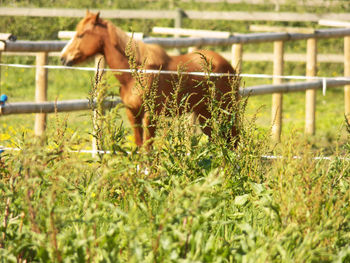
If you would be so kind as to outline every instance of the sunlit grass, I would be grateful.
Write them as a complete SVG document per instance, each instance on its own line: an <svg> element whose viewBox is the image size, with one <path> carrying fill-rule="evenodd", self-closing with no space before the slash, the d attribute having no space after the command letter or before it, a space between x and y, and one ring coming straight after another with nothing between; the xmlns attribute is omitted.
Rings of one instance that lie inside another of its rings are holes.
<svg viewBox="0 0 350 263"><path fill-rule="evenodd" d="M45 136L38 138L33 133L34 114L1 116L0 135L1 145L19 148L20 152L7 150L0 155L0 220L3 224L0 230L0 258L6 262L58 262L62 261L83 262L330 262L347 262L350 257L348 240L350 231L349 218L350 188L349 135L344 127L342 89L328 90L325 97L317 92L317 132L315 136L303 136L305 93L293 93L284 95L284 123L281 143L274 145L269 142L271 95L253 96L249 99L243 116L240 142L237 149L232 149L232 145L224 143L220 135L209 139L200 133L193 132L193 124L187 118L175 114L168 116L157 116L159 128L152 149L136 148L122 106L106 111L104 115L98 115L98 127L93 128L91 111L48 115L48 126ZM93 73L52 69L49 73L49 100L86 98L93 99L92 87ZM7 68L1 92L9 95L9 101L33 101L33 70L24 71ZM111 154L78 153L78 151L92 149L92 136L97 130L99 150L112 150ZM118 94L114 77L109 73L100 86L108 92ZM217 135L228 126L214 109L215 115L211 121ZM284 156L280 159L266 160L260 157L267 154ZM314 156L320 156L331 154L332 160L315 160ZM255 82L261 84L271 80L260 80ZM252 86L255 81L246 79Z"/></svg>
<svg viewBox="0 0 350 263"><path fill-rule="evenodd" d="M94 158L89 154L79 154L71 151L81 149L82 145L88 149L90 141L76 129L70 128L71 117L62 115L55 116L45 138L33 138L32 132L1 124L9 135L0 135L6 140L14 140L23 151L5 151L0 160L0 212L0 219L3 223L0 256L5 262L65 261L158 262L308 262L333 261L346 262L349 258L348 238L349 234L350 170L350 160L338 158L349 156L349 144L344 146L345 155L335 156L333 160L314 160L312 147L306 140L298 138L291 133L272 152L285 158L269 161L260 158L270 149L267 136L249 116L243 127L241 141L237 150L228 149L217 138L211 141L204 139L202 135L193 133L191 123L177 115L173 120L160 119L163 123L158 125L166 128L155 140L153 150L140 149L137 153L128 132L124 133L122 112L118 109L107 113L103 118L102 149L111 148L116 150L114 154L101 155ZM303 159L294 159L295 154Z"/></svg>

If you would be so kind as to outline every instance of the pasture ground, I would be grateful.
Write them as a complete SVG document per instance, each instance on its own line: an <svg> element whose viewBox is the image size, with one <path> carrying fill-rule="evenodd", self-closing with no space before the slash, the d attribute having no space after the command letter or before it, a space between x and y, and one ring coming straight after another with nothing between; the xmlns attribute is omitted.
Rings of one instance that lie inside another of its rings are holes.
<svg viewBox="0 0 350 263"><path fill-rule="evenodd" d="M312 146L291 132L287 133L284 141L271 152L286 158L274 160L263 160L260 156L271 150L266 133L249 116L244 122L239 148L233 151L216 135L210 143L202 134L193 133L192 124L180 116L160 119L162 128L155 140L153 151L138 150L130 142L119 107L100 118L98 138L101 149L115 152L92 158L90 154L78 154L71 151L81 148L88 140L79 134L82 129L69 128L71 119L63 114L53 117L46 137L38 139L30 131L21 133L13 128L9 140L24 151L4 152L0 160L0 185L2 192L0 206L2 226L0 244L0 256L4 262L33 261L54 262L68 261L77 262L347 262L350 258L349 242L350 223L350 160L348 141L341 146L341 151L335 152L333 160L314 160ZM226 123L214 122L217 127L225 127ZM293 159L296 154L302 159Z"/></svg>
<svg viewBox="0 0 350 263"><path fill-rule="evenodd" d="M121 106L109 111L99 121L98 140L101 150L113 150L113 154L100 155L93 157L89 154L79 154L72 151L90 148L92 135L91 112L50 115L46 137L39 139L32 135L33 115L1 117L1 142L7 146L20 147L23 151L6 151L0 158L1 220L0 258L6 262L40 261L47 262L243 262L346 262L350 260L349 236L350 230L350 154L349 137L342 116L342 89L328 90L326 98L318 94L318 129L316 137L303 137L303 93L285 95L285 121L282 142L276 146L269 144L269 114L271 96L250 97L243 123L241 140L238 149L233 151L216 135L210 143L202 133L193 133L192 123L180 116L160 119L161 128L152 151L136 150ZM93 74L74 71L55 71L50 74L49 100L89 97L89 91L93 86ZM2 89L14 100L33 100L34 70L8 69L1 71L5 75ZM114 77L107 75L104 87L112 89L115 84ZM283 159L265 160L260 157L266 154L283 155ZM332 154L333 160L314 160L314 155ZM227 125L215 120L214 125L220 128ZM297 155L302 159L293 159Z"/></svg>
<svg viewBox="0 0 350 263"><path fill-rule="evenodd" d="M114 150L114 154L109 154L93 157L89 154L78 154L71 151L91 148L91 112L63 113L49 116L46 138L38 139L33 136L34 115L1 116L0 131L1 145L19 147L24 151L6 151L0 155L0 258L2 262L229 262L350 262L350 160L349 134L343 116L343 90L339 88L327 90L327 95L317 94L317 128L315 136L304 136L304 93L293 93L284 95L284 116L282 142L276 146L269 142L271 95L249 98L243 125L241 142L237 150L233 151L220 141L220 136L210 142L203 135L192 132L191 125L179 116L163 120L163 128L157 137L152 151L147 152L141 149L137 153L122 107L107 112L106 118L100 118L103 125L99 139L103 150ZM58 30L74 30L77 19L4 17L0 20L0 32L11 32L23 39L56 39ZM75 71L49 70L49 100L78 99L87 98L92 85L93 73ZM31 69L1 68L0 92L9 95L9 101L34 101L35 72ZM84 8L130 8L167 9L170 1L69 1L64 0L43 2L34 0L29 5L37 6ZM186 9L209 10L274 11L274 5L262 5L198 4L193 1L171 1L177 6ZM203 21L191 21L185 18L182 27L245 32L251 22ZM141 31L147 34L152 26L174 26L171 20L135 20L129 21L114 20L125 30ZM342 39L318 41L319 53L343 53ZM339 64L320 64L318 70L319 76L343 76L343 67ZM272 63L247 63L243 65L244 73L272 73ZM285 75L305 75L305 63L286 63ZM281 7L281 11L324 12L322 7L297 7L290 0L287 5ZM286 52L305 53L305 42L286 42ZM245 45L244 51L272 52L271 44ZM34 58L3 57L2 62L33 64ZM117 93L114 77L106 76L110 93ZM269 83L269 80L244 79L246 86ZM260 157L266 154L284 155L283 159L265 160ZM349 5L327 9L333 12L348 12ZM333 155L332 160L314 160L315 155ZM308 26L311 24L295 22L288 26ZM16 2L20 6L28 6L28 1ZM14 1L3 1L4 6L11 6ZM56 58L50 58L50 64L59 64ZM286 25L272 22L271 25ZM294 159L295 154L303 158Z"/></svg>

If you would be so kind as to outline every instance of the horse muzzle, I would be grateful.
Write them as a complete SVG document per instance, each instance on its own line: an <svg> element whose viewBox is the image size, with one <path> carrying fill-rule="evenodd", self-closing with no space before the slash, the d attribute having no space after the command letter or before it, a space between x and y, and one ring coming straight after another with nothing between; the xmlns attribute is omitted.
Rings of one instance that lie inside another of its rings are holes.
<svg viewBox="0 0 350 263"><path fill-rule="evenodd" d="M71 66L75 63L74 62L73 60L68 60L64 57L60 57L62 58L60 59L62 64L65 66Z"/></svg>

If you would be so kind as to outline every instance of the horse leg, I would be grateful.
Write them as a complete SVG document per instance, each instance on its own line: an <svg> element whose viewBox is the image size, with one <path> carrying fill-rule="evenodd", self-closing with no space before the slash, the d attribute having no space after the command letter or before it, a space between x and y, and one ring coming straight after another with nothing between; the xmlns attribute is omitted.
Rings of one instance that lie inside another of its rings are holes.
<svg viewBox="0 0 350 263"><path fill-rule="evenodd" d="M206 109L202 109L199 111L195 113L198 114L198 120L201 125L201 128L204 133L205 134L211 139L212 132L212 128L206 123L209 118L211 118L211 116L210 112ZM236 119L235 122L231 128L230 132L229 134L225 134L226 140L229 145L233 142L234 142L233 148L237 148L239 141L239 139L238 134L239 134L237 126L238 121Z"/></svg>
<svg viewBox="0 0 350 263"><path fill-rule="evenodd" d="M134 114L134 112L132 110L128 109L126 109L126 113L129 120L134 133L135 141L135 142L139 147L142 146L143 142L143 136L142 119L142 114L138 113L139 114Z"/></svg>
<svg viewBox="0 0 350 263"><path fill-rule="evenodd" d="M234 140L234 148L237 149L239 142L238 130L237 125L235 125L232 127L231 134L232 138L230 138Z"/></svg>
<svg viewBox="0 0 350 263"><path fill-rule="evenodd" d="M231 103L225 103L224 108L225 109L229 112L230 112L230 116L229 117L231 120L234 119L232 125L230 132L231 133L226 135L227 137L226 139L228 144L232 144L233 141L233 147L236 148L238 147L239 139L239 109L238 104L239 98L237 92L236 95L235 102Z"/></svg>
<svg viewBox="0 0 350 263"><path fill-rule="evenodd" d="M198 121L198 116L195 112L191 112L193 113L190 113L189 118L190 124L192 128L192 133L194 134L198 133L198 125L197 127L198 122L197 119Z"/></svg>
<svg viewBox="0 0 350 263"><path fill-rule="evenodd" d="M155 137L155 132L156 130L155 123L150 120L149 115L148 113L145 113L143 120L143 124L144 128L143 133L144 142L148 145L145 147L149 148L152 144L153 142L151 139Z"/></svg>
<svg viewBox="0 0 350 263"><path fill-rule="evenodd" d="M198 111L195 111L194 113L197 117L198 120L200 124L200 126L204 134L205 134L210 138L211 138L212 128L206 123L209 118L210 120L211 116L211 115L207 109L202 109Z"/></svg>

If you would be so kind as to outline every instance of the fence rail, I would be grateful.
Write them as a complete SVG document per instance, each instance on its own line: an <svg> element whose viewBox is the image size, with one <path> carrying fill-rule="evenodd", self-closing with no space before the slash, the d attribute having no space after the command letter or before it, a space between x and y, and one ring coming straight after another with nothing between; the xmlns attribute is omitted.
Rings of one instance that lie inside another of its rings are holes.
<svg viewBox="0 0 350 263"><path fill-rule="evenodd" d="M82 100L71 100L63 101L41 102L22 102L8 103L4 106L0 106L0 115L24 114L37 113L44 113L67 112L87 110L92 109L90 101L86 99ZM261 85L244 88L240 88L239 92L241 96L255 96L268 94L272 94L278 92L282 93L299 92L314 89L322 89L326 83L327 88L333 88L350 84L350 79L336 80L329 79L324 82L317 80L317 81L294 83L287 83L271 85ZM114 107L122 102L120 98L106 99L103 106L106 109ZM92 105L96 107L96 102Z"/></svg>
<svg viewBox="0 0 350 263"><path fill-rule="evenodd" d="M296 83L287 83L268 85L263 85L248 87L240 90L240 94L243 96L249 96L247 95L253 96L269 94L278 93L282 93L299 92L308 90L312 89L313 90L321 89L325 87L329 88L333 88L350 84L350 79L338 80L327 79L329 80L322 81L320 80L304 82Z"/></svg>
<svg viewBox="0 0 350 263"><path fill-rule="evenodd" d="M329 29L317 30L313 33L306 34L300 33L257 33L239 34L226 38L151 38L144 38L143 42L151 44L158 44L165 48L174 48L198 46L214 46L238 44L248 44L279 41L287 41L304 40L312 38L316 39L335 38L350 36L350 28L341 28L337 29ZM67 41L5 41L4 51L25 52L53 52L61 51L64 46L66 45Z"/></svg>
<svg viewBox="0 0 350 263"><path fill-rule="evenodd" d="M247 52L242 53L242 61L266 62L273 61L274 54L272 53L259 52L255 53ZM320 63L344 63L344 54L317 54L317 61ZM304 53L284 53L284 62L306 62L306 57ZM2 56L36 56L37 52L2 52ZM219 52L223 57L229 61L231 60L233 56L231 52ZM60 56L60 52L51 52L47 55L54 57ZM170 50L168 53L170 56L176 54Z"/></svg>
<svg viewBox="0 0 350 263"><path fill-rule="evenodd" d="M85 16L86 12L86 9L79 9L57 8L14 8L0 7L0 16L20 16L43 17L76 17L80 18ZM131 10L133 9L110 10L90 9L91 12L97 12L99 11L104 18L115 19L175 19L178 14L177 10L168 11L168 10L155 11L157 10Z"/></svg>
<svg viewBox="0 0 350 263"><path fill-rule="evenodd" d="M19 52L60 52L67 43L69 41L4 41L5 45L3 49L4 51Z"/></svg>
<svg viewBox="0 0 350 263"><path fill-rule="evenodd" d="M260 43L265 42L282 41L305 40L311 38L319 39L330 38L338 38L348 36L350 35L350 28L342 28L338 29L332 29L318 30L313 33L308 34L296 33L259 33L239 34L226 38L143 38L144 43L157 44L167 48L190 47L193 46L217 46L221 45L244 44ZM64 46L66 45L67 41L14 41L16 42L9 41L5 41L4 51L27 52L53 52L61 51Z"/></svg>
<svg viewBox="0 0 350 263"><path fill-rule="evenodd" d="M242 4L263 5L269 4L276 5L284 5L291 4L291 0L179 0L184 2L188 2L192 1L202 3L200 2L207 3L221 3L223 2L233 4ZM345 0L309 0L308 1L302 0L296 0L292 3L299 6L323 6L321 7L330 6L336 6L349 3Z"/></svg>
<svg viewBox="0 0 350 263"><path fill-rule="evenodd" d="M0 115L24 114L35 113L44 113L67 112L87 110L92 108L89 100L85 99L86 100L70 100L64 101L42 102L22 102L8 103L4 106L0 106ZM104 101L103 107L107 109L114 107L122 102L120 98L115 99L109 99ZM97 106L95 101L93 106Z"/></svg>
<svg viewBox="0 0 350 263"><path fill-rule="evenodd" d="M329 29L317 30L313 33L306 34L300 33L259 33L237 34L233 36L226 38L159 38L145 38L143 42L148 43L157 44L167 48L199 46L217 46L221 45L244 44L259 43L266 42L283 41L287 41L304 40L312 38L318 39L333 38L338 38L348 36L350 35L350 28L342 28L338 29Z"/></svg>
<svg viewBox="0 0 350 263"><path fill-rule="evenodd" d="M317 22L320 20L350 20L350 14L346 13L327 13L323 14L307 13L279 12L252 12L230 11L204 11L182 10L130 10L104 10L90 9L94 12L100 11L102 16L105 18L116 19L169 19L180 20L183 18L198 20L217 20L240 21L277 21L300 22ZM44 17L85 17L86 9L51 8L16 8L0 7L0 16L21 16Z"/></svg>

